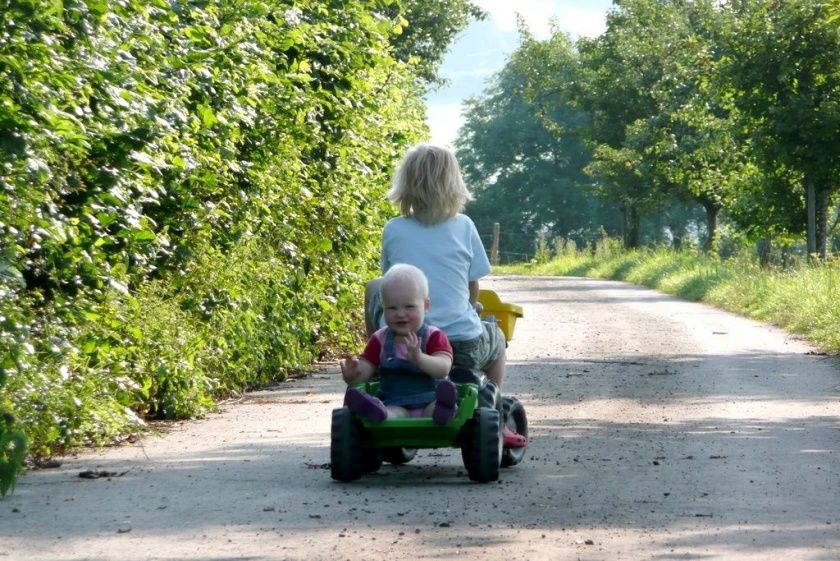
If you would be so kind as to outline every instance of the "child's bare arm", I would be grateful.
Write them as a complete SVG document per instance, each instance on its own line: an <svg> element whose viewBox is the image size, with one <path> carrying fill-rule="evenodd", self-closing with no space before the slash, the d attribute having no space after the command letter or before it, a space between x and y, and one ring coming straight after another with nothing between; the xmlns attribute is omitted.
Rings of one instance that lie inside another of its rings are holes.
<svg viewBox="0 0 840 561"><path fill-rule="evenodd" d="M415 364L425 373L434 378L439 379L445 378L450 373L452 362L452 357L449 353L443 352L437 352L431 355L424 353L420 350L420 338L414 333L409 333L406 337L407 355L410 360Z"/></svg>
<svg viewBox="0 0 840 561"><path fill-rule="evenodd" d="M478 300L479 289L479 285L478 281L468 281L469 295L469 303L474 307Z"/></svg>
<svg viewBox="0 0 840 561"><path fill-rule="evenodd" d="M452 367L452 356L445 352L439 352L431 355L425 354L421 357L421 362L419 365L422 370L433 378L442 379L447 377Z"/></svg>

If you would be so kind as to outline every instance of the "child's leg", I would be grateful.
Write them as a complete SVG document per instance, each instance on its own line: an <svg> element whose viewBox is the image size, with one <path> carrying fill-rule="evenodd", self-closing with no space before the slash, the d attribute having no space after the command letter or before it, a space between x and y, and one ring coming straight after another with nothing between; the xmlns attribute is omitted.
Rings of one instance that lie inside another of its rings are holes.
<svg viewBox="0 0 840 561"><path fill-rule="evenodd" d="M493 322L482 322L483 332L479 337L468 341L451 341L453 352L453 364L457 367L482 371L497 387L501 388L505 373L506 363L505 341L503 331Z"/></svg>
<svg viewBox="0 0 840 561"><path fill-rule="evenodd" d="M405 407L399 406L387 406L388 412L388 418L406 417L410 416L410 412Z"/></svg>
<svg viewBox="0 0 840 561"><path fill-rule="evenodd" d="M457 411L457 399L458 395L456 385L449 380L442 380L437 384L436 391L436 401L433 403L434 407L432 413L433 420L436 424L445 425L452 421Z"/></svg>
<svg viewBox="0 0 840 561"><path fill-rule="evenodd" d="M389 414L388 408L377 398L355 388L348 388L345 394L345 404L351 412L373 423L379 423L385 420Z"/></svg>
<svg viewBox="0 0 840 561"><path fill-rule="evenodd" d="M492 326L494 329L487 330L491 340L491 344L496 350L497 357L487 366L485 371L487 378L493 382L501 389L506 370L506 350L504 342L503 334L498 326ZM503 444L506 448L520 448L527 445L527 438L517 433L505 424L502 428Z"/></svg>
<svg viewBox="0 0 840 561"><path fill-rule="evenodd" d="M492 381L501 389L506 369L506 352L504 348L502 348L501 355L488 365L486 372L486 377Z"/></svg>

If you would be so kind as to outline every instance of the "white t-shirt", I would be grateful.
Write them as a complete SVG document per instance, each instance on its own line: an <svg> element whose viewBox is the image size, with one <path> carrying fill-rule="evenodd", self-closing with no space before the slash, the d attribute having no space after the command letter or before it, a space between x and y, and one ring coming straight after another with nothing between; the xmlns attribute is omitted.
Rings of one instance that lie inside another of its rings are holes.
<svg viewBox="0 0 840 561"><path fill-rule="evenodd" d="M475 226L471 219L465 215L459 214L454 217L434 225L425 225L411 217L398 217L389 221L384 228L382 238L381 267L384 274L393 264L404 263L414 265L424 272L429 282L430 309L426 316L426 322L443 330L451 341L466 341L479 337L483 329L478 315L470 304L468 282L476 281L490 273L491 269L488 258Z"/></svg>

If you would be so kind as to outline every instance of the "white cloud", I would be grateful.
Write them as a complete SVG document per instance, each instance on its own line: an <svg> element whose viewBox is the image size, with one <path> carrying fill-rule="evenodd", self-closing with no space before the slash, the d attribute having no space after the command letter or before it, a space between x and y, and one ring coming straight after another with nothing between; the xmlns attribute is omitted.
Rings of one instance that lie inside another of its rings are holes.
<svg viewBox="0 0 840 561"><path fill-rule="evenodd" d="M556 18L559 29L568 32L574 36L581 37L596 37L602 34L606 29L605 11L598 9L565 8L558 11Z"/></svg>
<svg viewBox="0 0 840 561"><path fill-rule="evenodd" d="M427 120L432 134L431 143L450 147L457 135L458 128L462 125L463 121L461 114L462 107L460 103L443 104L429 105L427 109Z"/></svg>

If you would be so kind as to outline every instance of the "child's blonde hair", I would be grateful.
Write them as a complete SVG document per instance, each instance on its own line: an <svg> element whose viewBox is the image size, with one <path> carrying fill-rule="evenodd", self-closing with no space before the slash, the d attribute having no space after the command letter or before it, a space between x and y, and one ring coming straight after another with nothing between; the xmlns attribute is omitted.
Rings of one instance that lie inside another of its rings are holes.
<svg viewBox="0 0 840 561"><path fill-rule="evenodd" d="M424 143L415 146L408 151L398 167L394 176L392 186L387 195L388 199L399 206L402 216L412 216L424 224L436 224L452 217L461 212L466 202L472 200L472 196L464 183L457 160L452 152L444 147Z"/></svg>
<svg viewBox="0 0 840 561"><path fill-rule="evenodd" d="M428 298L429 294L428 281L426 276L421 269L409 264L399 263L392 265L383 276L382 282L380 286L380 298L384 303L384 299L385 290L396 282L410 282L424 300Z"/></svg>

